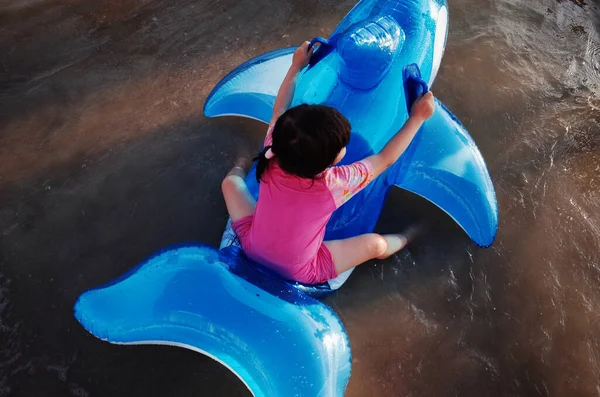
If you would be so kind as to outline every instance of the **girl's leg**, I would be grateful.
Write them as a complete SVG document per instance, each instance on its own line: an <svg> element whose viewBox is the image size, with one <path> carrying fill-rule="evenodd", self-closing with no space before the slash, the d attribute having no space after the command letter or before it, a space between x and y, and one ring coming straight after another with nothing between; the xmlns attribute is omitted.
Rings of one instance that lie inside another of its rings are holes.
<svg viewBox="0 0 600 397"><path fill-rule="evenodd" d="M256 206L256 202L250 193L244 180L246 173L241 167L236 166L226 176L222 183L222 189L228 212L231 218L232 222L236 222L248 216L253 215Z"/></svg>
<svg viewBox="0 0 600 397"><path fill-rule="evenodd" d="M375 258L384 259L403 249L408 244L408 238L402 234L381 235L372 233L341 240L328 241L324 243L331 253L336 270L340 274L350 269Z"/></svg>

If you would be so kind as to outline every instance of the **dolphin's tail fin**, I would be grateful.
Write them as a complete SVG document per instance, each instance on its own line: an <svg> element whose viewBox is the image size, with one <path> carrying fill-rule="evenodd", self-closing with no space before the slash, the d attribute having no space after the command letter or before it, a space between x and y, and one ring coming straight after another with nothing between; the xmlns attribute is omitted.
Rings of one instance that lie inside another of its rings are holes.
<svg viewBox="0 0 600 397"><path fill-rule="evenodd" d="M273 106L279 89L292 62L292 58L295 48L287 48L270 52L246 62L238 67L222 79L209 95L205 104L204 110L205 116L212 117L234 115L252 118L268 123L272 116Z"/></svg>
<svg viewBox="0 0 600 397"><path fill-rule="evenodd" d="M424 197L439 207L452 217L478 245L486 247L491 245L495 238L498 226L498 208L494 188L486 165L478 148L464 127L442 103L436 99L434 115L426 121L401 159L388 173L388 182Z"/></svg>
<svg viewBox="0 0 600 397"><path fill-rule="evenodd" d="M188 246L168 250L156 255L114 282L82 294L75 305L75 316L88 331L98 338L119 344L160 344L188 348L205 354L220 362L237 374L255 396L284 396L289 395L335 397L343 395L350 375L350 349L346 333L339 319L328 306L300 292L283 281L266 275L245 262L243 258L206 246Z"/></svg>

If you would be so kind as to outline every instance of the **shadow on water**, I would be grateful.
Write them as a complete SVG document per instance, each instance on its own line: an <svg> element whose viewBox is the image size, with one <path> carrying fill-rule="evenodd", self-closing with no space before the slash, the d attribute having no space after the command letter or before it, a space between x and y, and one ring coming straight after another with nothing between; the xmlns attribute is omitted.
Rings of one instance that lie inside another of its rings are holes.
<svg viewBox="0 0 600 397"><path fill-rule="evenodd" d="M157 0L100 1L50 0L0 1L0 351L0 396L72 395L76 396L249 395L237 378L211 360L192 352L162 347L120 347L101 342L86 334L72 317L72 305L80 292L116 277L158 249L172 243L194 240L217 244L226 218L218 183L237 156L251 154L260 144L263 129L256 122L201 118L203 100L219 78L249 57L317 35L327 36L355 1L181 1L176 4ZM434 91L463 121L484 153L496 185L501 210L499 238L491 249L479 250L439 209L407 192L393 190L377 228L382 232L394 231L416 218L427 218L432 226L426 237L392 259L360 266L343 289L328 300L347 326L353 350L353 372L347 396L595 396L600 388L599 281L600 212L599 47L600 11L594 2L544 0L536 2L454 0L450 4L451 23L448 47Z"/></svg>

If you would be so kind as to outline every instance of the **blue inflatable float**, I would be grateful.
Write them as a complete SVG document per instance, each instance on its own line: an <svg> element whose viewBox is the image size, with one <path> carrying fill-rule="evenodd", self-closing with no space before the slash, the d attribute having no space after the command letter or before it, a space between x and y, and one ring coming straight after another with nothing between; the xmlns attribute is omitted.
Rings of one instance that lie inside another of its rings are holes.
<svg viewBox="0 0 600 397"><path fill-rule="evenodd" d="M235 235L228 225L221 250L205 245L190 245L165 249L117 280L81 295L75 306L75 315L84 327L95 336L113 343L132 344L161 344L185 347L205 354L221 362L237 374L255 396L343 396L350 374L350 350L348 338L339 319L330 308L316 299L339 287L350 273L319 286L307 286L282 280L257 264L251 263L235 245ZM406 121L411 103L432 84L439 69L447 38L448 12L445 0L362 0L348 14L328 39L318 38L312 42L320 44L298 82L293 104L318 103L335 107L349 119L354 129L344 162L359 160L381 149ZM335 212L328 225L326 239L344 238L373 231L390 187L397 186L415 193L434 203L452 217L479 246L489 246L494 240L498 224L498 209L493 185L481 154L465 129L446 107L436 100L435 114L423 126L401 159L354 198ZM206 102L205 113L208 117L237 115L269 122L278 89L290 65L294 48L274 51L247 62L225 77L215 88ZM257 196L258 186L253 170L247 179L250 190Z"/></svg>

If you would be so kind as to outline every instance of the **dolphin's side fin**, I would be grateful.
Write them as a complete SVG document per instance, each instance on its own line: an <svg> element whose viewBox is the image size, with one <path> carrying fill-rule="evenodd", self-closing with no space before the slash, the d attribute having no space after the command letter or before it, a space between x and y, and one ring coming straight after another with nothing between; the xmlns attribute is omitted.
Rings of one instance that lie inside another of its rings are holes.
<svg viewBox="0 0 600 397"><path fill-rule="evenodd" d="M222 79L209 95L205 104L204 111L205 115L209 117L232 115L247 117L259 120L268 123L272 116L273 106L279 89L292 62L292 58L295 48L287 48L270 52L246 62L241 65Z"/></svg>
<svg viewBox="0 0 600 397"><path fill-rule="evenodd" d="M457 119L437 98L433 117L426 121L401 159L388 173L388 182L424 197L439 207L455 220L478 245L488 247L494 242L498 226L498 207L492 181L481 153L464 127Z"/></svg>
<svg viewBox="0 0 600 397"><path fill-rule="evenodd" d="M307 396L338 397L343 396L350 374L350 348L347 335L339 318L328 306L304 294L281 280L266 275L247 263L242 257L204 245L181 247L162 251L114 282L82 294L75 305L75 316L84 327L96 337L118 344L156 344L182 347L203 353L222 363L237 374L255 396Z"/></svg>

